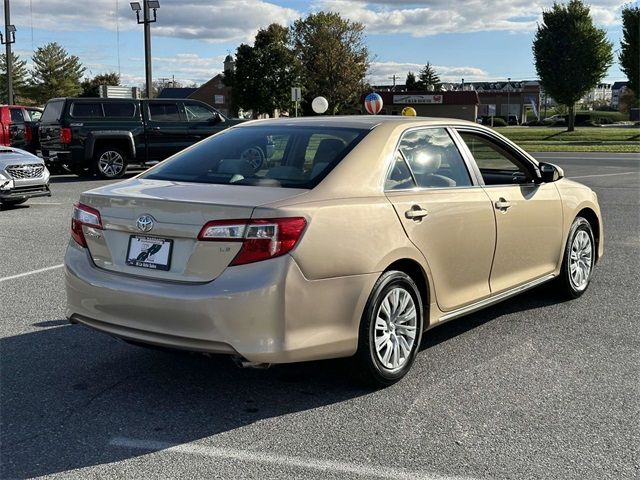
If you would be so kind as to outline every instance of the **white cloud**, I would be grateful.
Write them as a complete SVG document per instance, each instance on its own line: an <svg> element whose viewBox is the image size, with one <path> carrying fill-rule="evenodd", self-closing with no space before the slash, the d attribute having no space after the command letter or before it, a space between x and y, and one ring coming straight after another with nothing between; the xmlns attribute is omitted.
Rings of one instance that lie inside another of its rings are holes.
<svg viewBox="0 0 640 480"><path fill-rule="evenodd" d="M448 0L318 0L314 5L314 10L328 10L338 12L352 20L362 22L368 34L406 34L416 37L422 37L445 33L461 33L496 30L507 31L532 31L541 17L542 10L550 7L553 2L546 0L470 0L455 2ZM592 14L597 24L605 26L616 25L620 20L619 10L626 0L592 0Z"/></svg>
<svg viewBox="0 0 640 480"><path fill-rule="evenodd" d="M196 39L213 43L250 41L259 28L265 27L272 23L288 24L301 15L293 9L287 8L263 0L167 0L162 0L157 22L152 25L154 35L187 39ZM32 0L33 8L33 23L35 28L57 31L89 31L96 27L112 30L116 30L116 18L122 31L140 28L135 21L135 16L130 8L128 0L120 0L117 13L115 7L116 1L107 2L75 2L68 0ZM19 25L30 25L31 20L29 0L12 0L12 20Z"/></svg>
<svg viewBox="0 0 640 480"><path fill-rule="evenodd" d="M373 84L391 84L393 80L389 79L394 75L398 76L395 83L404 84L406 76L409 71L413 72L417 77L419 72L424 66L424 64L415 63L385 62L373 62L367 76L368 81ZM451 66L433 65L433 67L443 82L458 82L463 78L467 81L481 81L489 79L489 74L480 68L467 66Z"/></svg>

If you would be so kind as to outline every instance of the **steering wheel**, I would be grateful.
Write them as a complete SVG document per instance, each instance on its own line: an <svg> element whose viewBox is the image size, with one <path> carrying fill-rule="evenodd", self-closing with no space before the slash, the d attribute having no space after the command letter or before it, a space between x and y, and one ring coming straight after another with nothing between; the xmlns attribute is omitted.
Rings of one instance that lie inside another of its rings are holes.
<svg viewBox="0 0 640 480"><path fill-rule="evenodd" d="M258 171L261 168L265 161L265 155L263 151L260 147L256 146L252 146L247 148L241 152L240 157L244 161L253 168L254 173Z"/></svg>

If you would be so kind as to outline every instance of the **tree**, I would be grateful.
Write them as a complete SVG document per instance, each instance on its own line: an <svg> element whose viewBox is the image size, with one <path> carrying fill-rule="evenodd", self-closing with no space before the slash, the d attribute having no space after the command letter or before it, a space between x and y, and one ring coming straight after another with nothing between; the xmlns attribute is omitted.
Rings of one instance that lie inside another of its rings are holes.
<svg viewBox="0 0 640 480"><path fill-rule="evenodd" d="M108 73L99 74L92 78L88 78L82 81L81 85L82 89L82 97L100 97L100 85L119 86L120 84L120 75L114 72L110 72Z"/></svg>
<svg viewBox="0 0 640 480"><path fill-rule="evenodd" d="M14 99L15 103L19 103L17 98L24 98L27 88L27 73L26 61L22 61L14 52L11 52L12 62L12 84L14 95ZM7 73L6 53L5 54L0 55L0 101L8 102Z"/></svg>
<svg viewBox="0 0 640 480"><path fill-rule="evenodd" d="M305 19L298 19L291 28L293 44L301 64L305 103L304 108L308 111L313 97L322 96L328 100L330 113L335 114L356 103L363 91L363 82L370 63L369 52L364 42L364 25L341 17L338 13L322 11L308 15Z"/></svg>
<svg viewBox="0 0 640 480"><path fill-rule="evenodd" d="M622 69L627 76L630 84L629 87L635 94L637 99L640 99L640 7L628 5L622 9L622 15L623 29L621 43L621 49L618 58Z"/></svg>
<svg viewBox="0 0 640 480"><path fill-rule="evenodd" d="M233 95L235 106L247 110L251 109L258 114L267 113L271 115L277 110L288 111L291 105L291 88L297 85L299 77L299 70L298 63L293 50L290 45L290 31L285 27L274 23L263 29L259 30L254 40L254 45L241 44L236 50L235 70L224 71L224 78L225 84L233 87Z"/></svg>
<svg viewBox="0 0 640 480"><path fill-rule="evenodd" d="M429 89L429 86L432 86L434 90L439 89L440 83L441 81L435 70L431 64L428 61L427 64L423 67L419 73L419 80L418 84L419 88Z"/></svg>
<svg viewBox="0 0 640 480"><path fill-rule="evenodd" d="M57 42L52 42L36 50L32 58L33 66L31 77L31 97L40 104L44 104L50 97L76 96L82 93L81 79L85 70L77 56L70 55Z"/></svg>
<svg viewBox="0 0 640 480"><path fill-rule="evenodd" d="M417 83L415 74L413 72L409 71L406 78L405 83L405 89L409 91L417 89Z"/></svg>
<svg viewBox="0 0 640 480"><path fill-rule="evenodd" d="M575 105L588 91L596 86L606 74L613 61L612 44L607 40L605 30L598 28L593 24L589 8L579 0L571 0L566 4L554 3L550 10L543 10L542 23L538 25L533 44L533 50L537 72L545 91L559 102L567 105L569 112L568 131L573 131L575 122Z"/></svg>

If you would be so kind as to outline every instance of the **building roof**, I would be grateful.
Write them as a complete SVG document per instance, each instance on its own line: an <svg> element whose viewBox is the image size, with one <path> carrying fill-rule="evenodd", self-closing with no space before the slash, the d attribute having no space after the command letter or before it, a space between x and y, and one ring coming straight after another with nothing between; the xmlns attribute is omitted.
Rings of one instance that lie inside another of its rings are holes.
<svg viewBox="0 0 640 480"><path fill-rule="evenodd" d="M614 83L612 87L612 90L618 90L624 87L628 86L629 82L627 81L618 81Z"/></svg>
<svg viewBox="0 0 640 480"><path fill-rule="evenodd" d="M177 88L171 87L164 87L156 98L163 98L182 99L187 98L196 91L199 89L192 87Z"/></svg>

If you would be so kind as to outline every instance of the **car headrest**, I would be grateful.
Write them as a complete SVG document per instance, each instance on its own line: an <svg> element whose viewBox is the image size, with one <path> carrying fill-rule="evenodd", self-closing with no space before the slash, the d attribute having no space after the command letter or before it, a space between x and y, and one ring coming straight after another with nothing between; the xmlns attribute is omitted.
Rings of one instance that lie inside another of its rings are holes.
<svg viewBox="0 0 640 480"><path fill-rule="evenodd" d="M322 139L318 146L316 153L314 157L314 164L321 163L329 163L333 161L344 148L344 142L338 139L330 139Z"/></svg>
<svg viewBox="0 0 640 480"><path fill-rule="evenodd" d="M236 174L244 176L249 176L253 174L253 169L250 164L246 161L242 159L222 159L218 165L216 173L225 174L235 175Z"/></svg>

